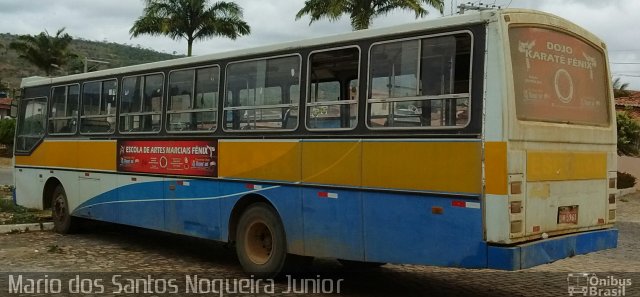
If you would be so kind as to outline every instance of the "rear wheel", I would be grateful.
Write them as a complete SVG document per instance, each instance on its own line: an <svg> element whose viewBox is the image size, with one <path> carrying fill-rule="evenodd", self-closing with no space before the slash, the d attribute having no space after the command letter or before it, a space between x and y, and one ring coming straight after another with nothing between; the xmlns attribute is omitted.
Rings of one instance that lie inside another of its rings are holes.
<svg viewBox="0 0 640 297"><path fill-rule="evenodd" d="M267 204L260 202L249 206L244 212L239 220L236 235L236 252L239 260L244 270L258 278L274 278L284 271L288 263L296 257L287 253L286 239L285 234L284 227L274 208Z"/></svg>
<svg viewBox="0 0 640 297"><path fill-rule="evenodd" d="M73 233L76 224L74 224L75 219L71 217L67 198L66 193L62 185L58 185L53 192L52 199L52 217L54 225L54 231L58 233L64 234Z"/></svg>

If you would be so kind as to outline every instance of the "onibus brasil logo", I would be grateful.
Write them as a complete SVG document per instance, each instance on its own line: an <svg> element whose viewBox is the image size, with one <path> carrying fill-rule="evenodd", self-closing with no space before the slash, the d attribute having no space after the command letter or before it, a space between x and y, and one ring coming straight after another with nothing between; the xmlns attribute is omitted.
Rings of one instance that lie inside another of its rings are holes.
<svg viewBox="0 0 640 297"><path fill-rule="evenodd" d="M593 273L570 273L567 278L568 290L569 296L626 296L627 288L631 286L632 282L630 278L620 278L613 276L600 277Z"/></svg>

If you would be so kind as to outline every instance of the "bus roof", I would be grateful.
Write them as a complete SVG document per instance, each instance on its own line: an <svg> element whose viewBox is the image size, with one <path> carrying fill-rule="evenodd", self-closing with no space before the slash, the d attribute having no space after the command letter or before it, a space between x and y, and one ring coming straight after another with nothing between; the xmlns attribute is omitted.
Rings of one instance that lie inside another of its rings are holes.
<svg viewBox="0 0 640 297"><path fill-rule="evenodd" d="M504 10L486 10L478 12L474 11L459 15L446 16L437 19L414 22L406 24L374 29L361 30L352 32L301 40L280 43L257 47L189 57L168 60L109 69L92 72L56 77L42 77L38 76L23 78L21 88L52 84L57 84L71 81L84 80L122 74L186 65L195 64L211 61L281 51L347 41L365 39L369 38L423 30L427 28L431 29L444 28L458 25L488 22L497 19L500 14L509 13L532 13L560 19L553 15L533 10L513 9ZM571 23L572 27L580 28L580 27Z"/></svg>

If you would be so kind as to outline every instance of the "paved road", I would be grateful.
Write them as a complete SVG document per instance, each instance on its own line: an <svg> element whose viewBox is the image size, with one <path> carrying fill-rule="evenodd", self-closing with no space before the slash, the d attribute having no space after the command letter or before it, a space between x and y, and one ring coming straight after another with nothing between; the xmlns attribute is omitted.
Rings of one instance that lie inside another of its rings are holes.
<svg viewBox="0 0 640 297"><path fill-rule="evenodd" d="M0 185L13 185L13 168L4 167L0 167Z"/></svg>
<svg viewBox="0 0 640 297"><path fill-rule="evenodd" d="M81 277L106 280L108 284L114 274L139 273L130 277L143 278L157 278L185 280L186 276L213 279L235 280L246 277L241 271L233 250L222 244L134 228L111 225L102 225L93 227L90 232L65 236L49 232L35 232L20 234L0 235L0 272L0 287L6 288L8 273L25 272L47 272L48 278L69 277L58 273L82 271ZM598 277L606 280L628 278L632 279L632 285L625 288L625 296L640 296L640 224L625 219L640 217L640 194L617 203L624 221L617 224L620 231L619 248L570 258L518 272L501 272L489 270L470 270L409 265L386 265L381 268L364 271L346 270L333 260L316 259L306 274L296 275L296 280L303 278L310 279L325 278L334 280L334 286L341 278L341 295L348 296L559 296L567 296L567 273L595 272ZM331 296L313 291L314 287L308 287L307 294L284 293L289 289L288 279L276 282L274 290L277 296ZM178 280L180 293L184 294L186 285ZM115 294L108 295L98 294L94 296L119 296ZM150 296L139 291L137 296ZM220 296L217 294L206 294L201 296ZM232 296L236 294L226 293L222 296ZM268 296L263 294L241 294Z"/></svg>

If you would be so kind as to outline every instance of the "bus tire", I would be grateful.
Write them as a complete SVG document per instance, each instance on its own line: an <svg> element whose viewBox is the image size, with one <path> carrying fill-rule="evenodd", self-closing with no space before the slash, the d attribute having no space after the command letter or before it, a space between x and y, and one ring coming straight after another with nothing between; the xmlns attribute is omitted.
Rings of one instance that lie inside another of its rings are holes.
<svg viewBox="0 0 640 297"><path fill-rule="evenodd" d="M274 208L264 202L260 202L251 205L245 210L239 220L236 235L236 253L244 271L258 278L274 278L284 271L287 260L292 258L287 253L287 247L284 227Z"/></svg>
<svg viewBox="0 0 640 297"><path fill-rule="evenodd" d="M355 269L362 270L378 268L386 264L387 263L375 262L370 262L358 261L341 259L337 259L340 264L344 267L348 269Z"/></svg>
<svg viewBox="0 0 640 297"><path fill-rule="evenodd" d="M69 206L67 198L66 193L62 185L58 185L53 192L51 205L53 224L54 222L53 230L58 233L62 234L66 234L73 233L75 225L74 223L75 219L70 215Z"/></svg>

